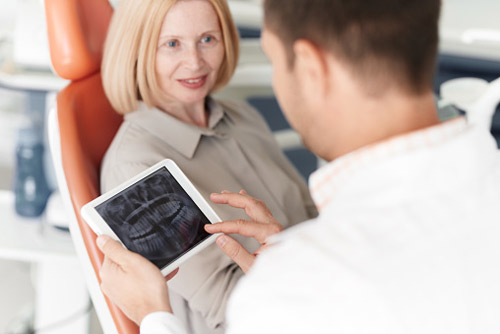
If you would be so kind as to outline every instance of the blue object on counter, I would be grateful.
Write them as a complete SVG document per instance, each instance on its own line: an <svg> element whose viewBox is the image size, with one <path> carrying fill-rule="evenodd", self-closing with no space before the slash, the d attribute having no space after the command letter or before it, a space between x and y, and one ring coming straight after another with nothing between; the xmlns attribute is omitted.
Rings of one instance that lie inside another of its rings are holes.
<svg viewBox="0 0 500 334"><path fill-rule="evenodd" d="M16 149L16 167L14 179L15 209L18 214L25 217L39 217L44 211L51 192L46 178L44 164L44 146L41 132L34 128L23 128L19 130Z"/></svg>

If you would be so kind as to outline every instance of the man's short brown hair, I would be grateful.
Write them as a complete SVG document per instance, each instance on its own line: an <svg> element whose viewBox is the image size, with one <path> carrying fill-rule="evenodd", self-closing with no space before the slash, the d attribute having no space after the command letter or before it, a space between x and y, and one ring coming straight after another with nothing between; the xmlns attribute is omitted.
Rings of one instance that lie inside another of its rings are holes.
<svg viewBox="0 0 500 334"><path fill-rule="evenodd" d="M289 61L292 66L294 62L293 43L300 39L308 40L320 48L330 52L347 65L356 78L366 83L373 89L386 78L397 82L413 93L420 93L432 87L438 43L438 23L441 4L441 0L284 0L265 0L265 26L278 36L287 50Z"/></svg>

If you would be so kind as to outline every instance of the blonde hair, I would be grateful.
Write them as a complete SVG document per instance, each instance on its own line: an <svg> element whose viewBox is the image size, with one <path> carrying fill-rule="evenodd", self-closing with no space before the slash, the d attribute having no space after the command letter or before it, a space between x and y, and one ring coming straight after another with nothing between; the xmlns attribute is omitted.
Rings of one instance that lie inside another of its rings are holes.
<svg viewBox="0 0 500 334"><path fill-rule="evenodd" d="M138 101L143 100L149 108L153 106L154 97L161 100L162 93L156 78L155 61L158 39L163 21L167 13L173 5L182 0L120 0L110 24L105 44L101 71L104 90L111 104L118 113L123 114L136 110ZM225 57L219 70L217 79L212 91L223 88L230 80L237 65L239 53L239 37L226 0L206 0L212 4L218 16L222 32L225 51Z"/></svg>

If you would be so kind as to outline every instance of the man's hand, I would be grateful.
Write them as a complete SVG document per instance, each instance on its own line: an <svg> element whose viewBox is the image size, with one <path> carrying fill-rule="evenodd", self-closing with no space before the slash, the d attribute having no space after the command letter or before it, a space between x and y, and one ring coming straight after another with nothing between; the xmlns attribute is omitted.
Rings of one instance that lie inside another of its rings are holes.
<svg viewBox="0 0 500 334"><path fill-rule="evenodd" d="M265 203L250 196L243 189L238 193L232 193L227 191L223 191L219 194L214 192L210 197L213 202L219 204L227 204L233 207L244 209L251 221L245 220L237 220L205 225L205 230L210 233L224 233L239 234L248 237L253 237L262 245L254 254L250 254L244 247L231 237L224 235L218 237L216 241L219 247L232 259L236 262L245 273L248 271L253 264L257 255L265 248L268 237L283 230L282 226L272 215Z"/></svg>
<svg viewBox="0 0 500 334"><path fill-rule="evenodd" d="M140 255L129 251L116 241L107 236L102 235L97 238L97 244L106 257L100 271L101 282L101 289L108 297L115 304L133 321L139 325L144 317L150 313L160 311L166 311L172 313L166 282L176 274L178 270L174 271L165 278L157 267Z"/></svg>

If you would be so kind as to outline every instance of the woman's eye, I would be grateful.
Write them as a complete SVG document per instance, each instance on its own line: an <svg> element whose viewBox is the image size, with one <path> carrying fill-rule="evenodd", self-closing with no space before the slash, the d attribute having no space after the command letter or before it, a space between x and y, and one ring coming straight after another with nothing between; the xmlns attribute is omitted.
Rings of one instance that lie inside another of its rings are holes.
<svg viewBox="0 0 500 334"><path fill-rule="evenodd" d="M208 43L212 42L213 38L214 37L208 36L206 38L205 36L202 40L203 43Z"/></svg>
<svg viewBox="0 0 500 334"><path fill-rule="evenodd" d="M167 44L168 47L173 47L171 48L178 46L178 42L176 41L168 41Z"/></svg>

